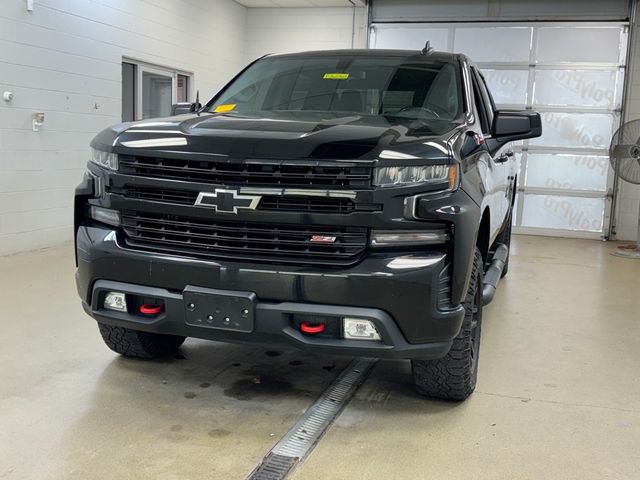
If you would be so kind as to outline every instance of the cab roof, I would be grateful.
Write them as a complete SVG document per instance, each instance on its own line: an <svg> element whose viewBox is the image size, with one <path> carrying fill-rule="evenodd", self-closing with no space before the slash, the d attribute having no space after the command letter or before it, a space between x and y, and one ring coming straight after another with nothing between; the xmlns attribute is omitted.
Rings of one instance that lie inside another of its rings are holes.
<svg viewBox="0 0 640 480"><path fill-rule="evenodd" d="M460 61L466 58L465 55L446 52L432 51L423 54L421 50L372 49L343 49L341 50L329 50L307 51L292 53L270 54L265 57L271 58L303 58L329 56L342 56L383 57L399 57L408 58L421 57L427 59L433 59L448 62Z"/></svg>

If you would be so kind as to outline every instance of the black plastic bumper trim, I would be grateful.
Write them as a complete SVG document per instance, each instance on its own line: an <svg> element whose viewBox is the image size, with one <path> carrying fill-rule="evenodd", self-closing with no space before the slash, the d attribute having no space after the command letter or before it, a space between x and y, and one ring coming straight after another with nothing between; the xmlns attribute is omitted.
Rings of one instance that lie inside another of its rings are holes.
<svg viewBox="0 0 640 480"><path fill-rule="evenodd" d="M185 307L182 293L159 288L102 280L93 283L91 306L83 301L84 310L99 322L137 330L237 343L253 343L289 345L304 350L310 350L321 353L380 358L442 358L451 348L451 341L416 344L408 344L392 318L382 310L367 308L287 302L275 303L258 301L255 306L255 323L253 332L242 332L187 324L185 320ZM316 337L305 335L293 328L290 320L291 314L306 314L339 317L351 316L367 319L375 323L383 342ZM100 301L106 291L117 291L129 294L160 299L165 302L165 312L155 317L145 317L101 308Z"/></svg>

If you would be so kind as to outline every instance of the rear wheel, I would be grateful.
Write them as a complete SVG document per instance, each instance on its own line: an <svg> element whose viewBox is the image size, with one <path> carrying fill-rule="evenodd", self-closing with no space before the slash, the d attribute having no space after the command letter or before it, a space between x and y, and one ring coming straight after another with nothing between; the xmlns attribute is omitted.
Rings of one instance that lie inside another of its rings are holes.
<svg viewBox="0 0 640 480"><path fill-rule="evenodd" d="M184 341L186 337L171 335L150 333L99 323L99 329L104 342L113 351L127 357L142 358L146 359L167 357L175 354Z"/></svg>
<svg viewBox="0 0 640 480"><path fill-rule="evenodd" d="M418 393L430 397L455 401L461 401L467 398L474 390L476 384L480 343L482 314L482 285L483 263L481 252L476 247L472 274L464 304L465 314L461 330L453 342L452 348L444 358L435 360L412 360L412 370L414 383Z"/></svg>

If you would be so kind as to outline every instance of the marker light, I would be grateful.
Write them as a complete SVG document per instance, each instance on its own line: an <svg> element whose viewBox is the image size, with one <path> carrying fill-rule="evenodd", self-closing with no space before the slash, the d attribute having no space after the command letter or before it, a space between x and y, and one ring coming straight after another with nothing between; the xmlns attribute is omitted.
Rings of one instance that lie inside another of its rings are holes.
<svg viewBox="0 0 640 480"><path fill-rule="evenodd" d="M372 321L364 319L345 317L343 320L343 331L345 339L364 340L371 340L380 341L381 337Z"/></svg>
<svg viewBox="0 0 640 480"><path fill-rule="evenodd" d="M126 312L127 310L126 297L124 293L120 292L108 292L105 297L104 304L104 308L113 310Z"/></svg>

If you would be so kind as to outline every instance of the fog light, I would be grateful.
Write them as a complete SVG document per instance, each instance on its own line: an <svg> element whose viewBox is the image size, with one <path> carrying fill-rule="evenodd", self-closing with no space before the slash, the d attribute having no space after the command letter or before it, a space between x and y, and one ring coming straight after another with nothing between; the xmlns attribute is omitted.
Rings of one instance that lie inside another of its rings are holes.
<svg viewBox="0 0 640 480"><path fill-rule="evenodd" d="M370 320L345 317L343 320L344 338L348 339L367 340L382 340L375 326Z"/></svg>
<svg viewBox="0 0 640 480"><path fill-rule="evenodd" d="M95 206L91 206L90 211L90 216L95 220L107 224L114 226L120 226L121 224L120 213L117 211L101 207Z"/></svg>
<svg viewBox="0 0 640 480"><path fill-rule="evenodd" d="M104 304L104 308L120 311L126 312L127 310L126 297L124 293L118 292L108 292L105 297Z"/></svg>

